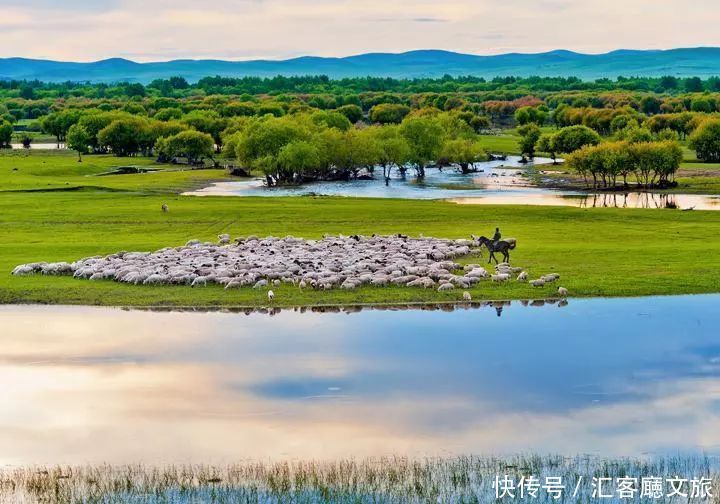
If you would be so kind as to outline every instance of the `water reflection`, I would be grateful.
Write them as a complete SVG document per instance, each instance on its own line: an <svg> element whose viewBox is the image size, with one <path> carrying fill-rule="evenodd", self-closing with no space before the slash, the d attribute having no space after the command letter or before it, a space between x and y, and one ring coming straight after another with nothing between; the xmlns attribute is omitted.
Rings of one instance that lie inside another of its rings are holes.
<svg viewBox="0 0 720 504"><path fill-rule="evenodd" d="M496 194L479 197L451 198L451 201L461 204L507 204L553 206L570 206L584 208L628 208L651 209L671 209L720 210L720 197L707 195L674 194L642 192L617 193L568 194L547 192L539 194Z"/></svg>
<svg viewBox="0 0 720 504"><path fill-rule="evenodd" d="M327 458L391 454L430 455L527 452L618 455L701 449L717 454L720 443L720 314L717 309L720 295L572 301L561 310L558 302L493 303L479 309L431 310L369 310L329 313L282 311L272 316L225 313L156 312L84 307L0 306L0 377L5 385L0 395L0 463L171 462L224 462L242 459Z"/></svg>

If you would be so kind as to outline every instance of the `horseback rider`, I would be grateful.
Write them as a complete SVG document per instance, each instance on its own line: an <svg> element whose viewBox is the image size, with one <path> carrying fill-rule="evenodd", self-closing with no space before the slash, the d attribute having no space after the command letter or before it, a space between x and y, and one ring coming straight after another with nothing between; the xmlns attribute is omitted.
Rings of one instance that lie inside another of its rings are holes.
<svg viewBox="0 0 720 504"><path fill-rule="evenodd" d="M498 226L496 229L492 239L493 243L493 247L495 248L495 247L501 239L501 234Z"/></svg>

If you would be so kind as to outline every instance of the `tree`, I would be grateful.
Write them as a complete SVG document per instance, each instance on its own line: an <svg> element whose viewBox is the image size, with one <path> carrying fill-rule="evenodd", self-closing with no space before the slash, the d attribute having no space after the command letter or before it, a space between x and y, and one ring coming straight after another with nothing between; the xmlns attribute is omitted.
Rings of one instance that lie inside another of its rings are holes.
<svg viewBox="0 0 720 504"><path fill-rule="evenodd" d="M380 127L372 127L368 129L375 138L379 149L378 164L382 165L385 185L389 185L391 174L393 167L400 168L410 161L410 147L406 139L401 135L397 126L391 125Z"/></svg>
<svg viewBox="0 0 720 504"><path fill-rule="evenodd" d="M570 126L565 128L561 128L556 134L555 139L555 148L557 153L569 153L579 149L586 145L596 145L600 143L601 139L600 135L592 129L585 126L579 125L577 126Z"/></svg>
<svg viewBox="0 0 720 504"><path fill-rule="evenodd" d="M556 139L556 135L545 134L540 137L536 146L537 151L546 153L550 156L553 161L553 164L557 164L557 152L558 154Z"/></svg>
<svg viewBox="0 0 720 504"><path fill-rule="evenodd" d="M79 121L82 113L79 109L70 109L64 111L52 113L42 118L40 122L43 131L53 135L56 137L58 144L65 141L65 139L67 132L71 126Z"/></svg>
<svg viewBox="0 0 720 504"><path fill-rule="evenodd" d="M209 111L197 110L191 112L184 117L182 121L198 131L204 133L211 135L215 143L216 152L219 153L222 151L222 133L228 125L228 119L221 117L216 111Z"/></svg>
<svg viewBox="0 0 720 504"><path fill-rule="evenodd" d="M410 148L410 152L409 161L415 165L416 171L418 178L423 178L425 175L425 168L428 163L437 159L444 141L445 132L435 119L428 117L410 117L402 121L400 128L400 132L407 142Z"/></svg>
<svg viewBox="0 0 720 504"><path fill-rule="evenodd" d="M340 107L335 110L342 114L353 124L354 124L362 120L363 116L363 112L361 108L357 105L352 104L348 104Z"/></svg>
<svg viewBox="0 0 720 504"><path fill-rule="evenodd" d="M148 139L148 130L147 123L140 119L132 117L133 118L117 119L112 122L98 133L98 144L101 146L111 150L117 156L129 156L137 154L143 146L147 145Z"/></svg>
<svg viewBox="0 0 720 504"><path fill-rule="evenodd" d="M541 135L541 130L535 123L530 123L520 127L517 130L521 137L519 142L519 146L522 154L532 158L534 157L536 147Z"/></svg>
<svg viewBox="0 0 720 504"><path fill-rule="evenodd" d="M335 128L341 131L348 131L352 126L350 120L344 115L338 112L332 111L316 111L312 116L312 120L317 125L322 125L328 128Z"/></svg>
<svg viewBox="0 0 720 504"><path fill-rule="evenodd" d="M698 159L705 162L720 162L720 120L714 119L710 119L700 124L700 125L690 137L689 146L696 151Z"/></svg>
<svg viewBox="0 0 720 504"><path fill-rule="evenodd" d="M214 145L213 138L208 134L190 130L186 130L171 136L159 138L156 144L156 149L160 158L169 160L174 158L181 157L187 158L188 164L192 165L200 163L204 158L212 158L214 150Z"/></svg>
<svg viewBox="0 0 720 504"><path fill-rule="evenodd" d="M315 170L320 167L321 159L317 147L306 141L293 141L285 146L279 152L276 165L278 170L284 173L284 179L289 179L295 181L301 181L302 177L307 173Z"/></svg>
<svg viewBox="0 0 720 504"><path fill-rule="evenodd" d="M14 129L12 125L8 122L0 119L0 148L4 148L9 147L11 142Z"/></svg>
<svg viewBox="0 0 720 504"><path fill-rule="evenodd" d="M452 139L445 142L440 153L440 157L445 161L449 163L458 163L463 174L471 173L470 167L475 163L486 157L485 153L481 146L475 141L468 139Z"/></svg>
<svg viewBox="0 0 720 504"><path fill-rule="evenodd" d="M84 127L79 124L71 126L67 134L67 147L78 152L78 162L82 162L82 154L87 154L89 151L92 138L90 134Z"/></svg>
<svg viewBox="0 0 720 504"><path fill-rule="evenodd" d="M703 85L702 80L698 77L691 77L684 80L684 87L686 92L703 92Z"/></svg>
<svg viewBox="0 0 720 504"><path fill-rule="evenodd" d="M374 123L387 124L400 124L406 116L410 113L410 108L404 105L388 103L383 103L375 106L370 109L369 114L370 121Z"/></svg>
<svg viewBox="0 0 720 504"><path fill-rule="evenodd" d="M545 110L535 107L525 106L527 107L522 107L517 110L514 115L515 120L519 125L523 125L531 123L534 123L541 126L547 121L548 114Z"/></svg>

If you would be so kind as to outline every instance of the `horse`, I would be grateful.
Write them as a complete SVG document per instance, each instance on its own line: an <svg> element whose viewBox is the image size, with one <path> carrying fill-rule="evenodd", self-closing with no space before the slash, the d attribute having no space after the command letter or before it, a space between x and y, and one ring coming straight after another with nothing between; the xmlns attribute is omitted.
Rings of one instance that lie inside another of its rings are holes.
<svg viewBox="0 0 720 504"><path fill-rule="evenodd" d="M516 239L511 239L501 240L496 243L483 235L478 238L473 235L472 237L477 241L480 246L485 246L488 250L490 254L488 262L489 264L494 259L497 265L498 261L494 254L496 252L503 254L504 262L510 263L510 258L509 251L516 248Z"/></svg>

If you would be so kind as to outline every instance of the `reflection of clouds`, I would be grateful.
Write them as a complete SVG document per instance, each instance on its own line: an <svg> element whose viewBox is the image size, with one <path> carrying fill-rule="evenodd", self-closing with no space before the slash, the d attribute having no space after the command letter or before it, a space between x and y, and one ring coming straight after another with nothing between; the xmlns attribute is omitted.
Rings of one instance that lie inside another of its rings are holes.
<svg viewBox="0 0 720 504"><path fill-rule="evenodd" d="M224 461L243 458L290 457L328 458L399 453L422 454L535 451L572 453L594 451L604 454L631 455L653 450L719 446L720 382L718 375L717 296L692 297L618 300L575 300L566 309L508 306L500 319L490 307L452 312L402 311L368 311L350 315L282 312L274 317L220 313L156 313L80 307L0 307L5 332L0 335L0 381L8 385L0 394L0 463L113 461Z"/></svg>

